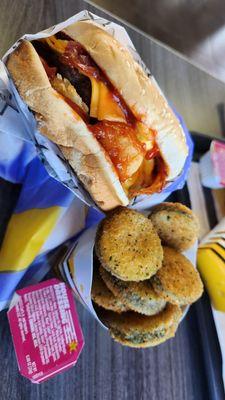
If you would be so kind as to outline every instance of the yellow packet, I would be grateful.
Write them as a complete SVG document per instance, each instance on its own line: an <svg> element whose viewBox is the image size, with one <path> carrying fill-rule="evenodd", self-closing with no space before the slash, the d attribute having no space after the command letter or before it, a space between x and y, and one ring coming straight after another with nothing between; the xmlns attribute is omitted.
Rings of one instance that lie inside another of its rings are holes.
<svg viewBox="0 0 225 400"><path fill-rule="evenodd" d="M223 218L219 224L203 239L199 247L197 257L197 264L198 268L207 290L214 308L219 311L225 311L225 218Z"/></svg>

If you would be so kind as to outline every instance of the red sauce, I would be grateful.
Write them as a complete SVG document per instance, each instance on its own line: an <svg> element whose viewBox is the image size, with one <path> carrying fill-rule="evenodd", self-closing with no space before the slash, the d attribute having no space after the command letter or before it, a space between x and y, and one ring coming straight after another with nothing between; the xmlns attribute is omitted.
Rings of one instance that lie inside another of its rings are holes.
<svg viewBox="0 0 225 400"><path fill-rule="evenodd" d="M42 63L47 75L48 75L49 80L55 79L54 78L57 72L57 68L55 67L49 67L49 66L45 60L41 57L40 58L40 59Z"/></svg>
<svg viewBox="0 0 225 400"><path fill-rule="evenodd" d="M130 175L129 171L136 158L142 153L144 158L144 152L142 144L137 140L135 132L132 127L126 124L121 122L101 121L94 125L89 125L89 128L108 154L117 171L121 182L123 182L128 179Z"/></svg>
<svg viewBox="0 0 225 400"><path fill-rule="evenodd" d="M125 116L127 123L135 125L136 119L117 90L113 86L105 74L98 66L84 48L78 42L74 41L69 41L65 51L60 57L60 61L67 65L68 65L72 68L77 68L80 72L89 77L93 77L98 80L101 81L108 87L112 94L114 99L117 103L121 109Z"/></svg>

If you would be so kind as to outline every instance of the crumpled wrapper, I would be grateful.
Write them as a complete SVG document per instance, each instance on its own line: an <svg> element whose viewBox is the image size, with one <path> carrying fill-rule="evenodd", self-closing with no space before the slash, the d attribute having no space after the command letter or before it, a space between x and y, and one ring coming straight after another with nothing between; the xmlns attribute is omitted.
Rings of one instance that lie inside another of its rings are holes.
<svg viewBox="0 0 225 400"><path fill-rule="evenodd" d="M23 129L15 130L15 123L10 123L9 118L1 118L0 123L0 131L6 132L10 135L15 135L26 140L34 143L38 154L48 173L54 178L59 181L68 188L83 202L90 206L97 207L92 199L79 181L68 163L65 159L58 147L47 138L40 134L37 128L37 124L33 114L22 100L19 95L9 75L7 77L5 63L8 55L16 49L20 43L22 39L31 40L43 38L53 35L74 22L84 20L92 20L102 26L128 49L132 54L134 58L142 67L149 77L151 74L136 51L125 29L119 25L84 10L65 21L36 34L26 34L15 43L6 53L3 58L3 62L0 62L0 97L2 100L0 107L4 111L4 107L8 108L13 116L15 122L17 113L20 114L23 125ZM193 148L193 144L189 133L181 117L175 112L184 130L189 151L187 159L182 172L173 182L168 183L161 193L157 193L150 196L144 195L138 196L131 201L130 206L136 209L145 209L153 205L161 202L172 192L183 187L192 158Z"/></svg>

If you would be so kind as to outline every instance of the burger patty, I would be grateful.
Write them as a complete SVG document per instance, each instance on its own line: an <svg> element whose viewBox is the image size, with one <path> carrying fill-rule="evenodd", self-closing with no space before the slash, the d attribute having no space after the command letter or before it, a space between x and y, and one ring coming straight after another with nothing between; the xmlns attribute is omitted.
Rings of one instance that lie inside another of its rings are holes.
<svg viewBox="0 0 225 400"><path fill-rule="evenodd" d="M91 96L91 91L92 91L90 79L86 76L80 73L77 68L69 66L60 61L60 57L53 51L43 43L39 41L33 41L32 43L40 57L44 59L50 67L56 67L58 72L64 78L68 79L69 81L75 88L85 104L90 108Z"/></svg>

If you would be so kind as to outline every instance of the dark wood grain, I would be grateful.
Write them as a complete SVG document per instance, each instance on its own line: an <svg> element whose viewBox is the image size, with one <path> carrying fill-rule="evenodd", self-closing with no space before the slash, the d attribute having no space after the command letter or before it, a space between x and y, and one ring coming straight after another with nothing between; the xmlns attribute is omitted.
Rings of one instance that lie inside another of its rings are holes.
<svg viewBox="0 0 225 400"><path fill-rule="evenodd" d="M209 388L210 382L208 378L204 361L204 350L199 333L198 320L195 306L193 306L185 319L182 323L175 338L156 348L144 350L134 350L120 346L112 341L106 332L98 326L85 309L78 305L78 309L86 343L76 367L40 385L34 385L19 375L5 312L0 313L0 400L26 400L30 399L45 400L168 400L212 400ZM128 28L135 45L145 61L155 75L164 91L177 108L185 117L190 127L199 131L219 134L219 124L216 112L216 103L224 101L225 95L224 85L205 74L153 41ZM26 32L35 32L54 24L86 8L100 15L99 11L79 0L53 1L1 0L0 9L0 46L2 54L17 38Z"/></svg>

